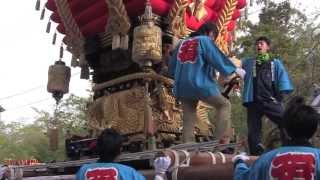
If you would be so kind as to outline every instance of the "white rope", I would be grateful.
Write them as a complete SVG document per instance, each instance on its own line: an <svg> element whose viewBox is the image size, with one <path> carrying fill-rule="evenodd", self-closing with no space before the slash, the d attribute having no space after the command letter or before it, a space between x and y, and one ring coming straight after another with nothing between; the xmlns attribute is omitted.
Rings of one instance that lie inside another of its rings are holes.
<svg viewBox="0 0 320 180"><path fill-rule="evenodd" d="M211 157L212 161L212 164L215 165L216 163L216 158L214 153L210 152L208 152Z"/></svg>
<svg viewBox="0 0 320 180"><path fill-rule="evenodd" d="M174 150L168 150L168 151L173 153L175 160L174 158L174 163L172 167L168 169L170 170L167 170L171 172L171 174L172 180L177 180L178 178L178 171L179 167L188 167L190 164L190 153L188 151L184 150L178 150L181 152L185 155L185 159L181 162L180 163L180 158L178 152Z"/></svg>
<svg viewBox="0 0 320 180"><path fill-rule="evenodd" d="M172 167L168 169L170 170L167 170L172 172L171 174L172 180L177 180L178 171L179 163L179 157L178 153L174 150L166 150L173 153L174 157L174 162Z"/></svg>
<svg viewBox="0 0 320 180"><path fill-rule="evenodd" d="M222 164L226 163L226 158L224 154L220 152L217 152L217 154L219 154L221 156L222 160Z"/></svg>
<svg viewBox="0 0 320 180"><path fill-rule="evenodd" d="M184 150L178 150L181 152L185 155L185 160L181 162L179 166L182 167L188 167L190 164L190 153L188 151Z"/></svg>

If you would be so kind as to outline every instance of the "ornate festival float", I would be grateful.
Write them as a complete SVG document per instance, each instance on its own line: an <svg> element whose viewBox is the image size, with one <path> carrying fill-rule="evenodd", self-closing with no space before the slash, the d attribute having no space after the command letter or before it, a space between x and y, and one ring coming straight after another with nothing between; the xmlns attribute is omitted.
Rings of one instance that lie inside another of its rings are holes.
<svg viewBox="0 0 320 180"><path fill-rule="evenodd" d="M95 142L95 137L105 128L112 127L126 137L125 148L127 152L119 159L127 162L139 159L149 159L162 149L168 148L167 153L172 159L172 177L179 179L189 179L203 173L207 173L205 177L218 177L232 177L230 172L222 173L222 169L233 169L230 161L231 155L224 155L220 151L229 147L236 147L238 143L228 144L220 144L211 136L215 128L209 121L207 112L210 107L203 103L199 103L197 110L197 115L195 132L198 143L186 145L182 144L180 139L182 126L181 117L182 111L180 105L172 95L173 80L167 76L167 63L170 52L177 42L196 30L204 23L210 21L214 22L218 25L219 33L216 43L223 52L228 55L234 39L234 32L241 11L246 5L246 0L49 0L41 2L37 0L36 9L40 9L41 4L43 4L42 19L46 8L52 12L50 16L46 32L50 31L51 22L57 23L56 30L64 36L61 48L60 59L63 55L63 47L72 54L71 67L81 67L80 79L90 79L93 83L93 100L88 106L88 126L94 137L87 139L66 139L67 152L70 159L81 159ZM58 102L68 90L70 75L70 69L61 59L49 68L48 90ZM56 169L78 167L83 163L96 161L94 158L75 161L45 165L45 169L57 173ZM54 123L49 128L49 134L53 137L58 136ZM144 165L132 163L137 169L149 169ZM226 97L231 88L227 86L225 93ZM56 32L53 36L53 43L56 43ZM180 169L181 163L185 165L184 169ZM54 138L50 141L56 145ZM189 168L190 165L199 168ZM152 172L147 177L152 177Z"/></svg>

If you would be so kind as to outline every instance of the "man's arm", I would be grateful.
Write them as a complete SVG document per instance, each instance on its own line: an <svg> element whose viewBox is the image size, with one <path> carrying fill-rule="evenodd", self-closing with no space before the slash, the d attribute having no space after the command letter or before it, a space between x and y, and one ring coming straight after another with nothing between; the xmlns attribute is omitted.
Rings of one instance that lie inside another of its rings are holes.
<svg viewBox="0 0 320 180"><path fill-rule="evenodd" d="M243 160L239 160L235 162L234 170L234 174L233 179L236 180L244 180L248 179L247 176L248 178L247 174L248 176L250 169Z"/></svg>
<svg viewBox="0 0 320 180"><path fill-rule="evenodd" d="M207 58L206 58L208 62L209 63L224 76L227 76L231 74L236 71L236 67L230 59L223 53L220 50L211 40L210 38L204 38L204 42L203 40L204 46L204 52L203 52Z"/></svg>
<svg viewBox="0 0 320 180"><path fill-rule="evenodd" d="M289 75L286 70L284 66L281 61L282 60L276 60L275 62L274 60L276 66L275 68L277 76L277 87L280 92L281 93L288 94L292 92L293 90L293 86L289 77Z"/></svg>
<svg viewBox="0 0 320 180"><path fill-rule="evenodd" d="M84 169L83 165L78 171L76 174L76 180L83 180L84 178L85 167Z"/></svg>
<svg viewBox="0 0 320 180"><path fill-rule="evenodd" d="M246 175L250 170L246 164L245 161L249 160L250 159L245 152L244 152L237 155L232 158L232 162L234 163L234 180L244 180L246 179Z"/></svg>

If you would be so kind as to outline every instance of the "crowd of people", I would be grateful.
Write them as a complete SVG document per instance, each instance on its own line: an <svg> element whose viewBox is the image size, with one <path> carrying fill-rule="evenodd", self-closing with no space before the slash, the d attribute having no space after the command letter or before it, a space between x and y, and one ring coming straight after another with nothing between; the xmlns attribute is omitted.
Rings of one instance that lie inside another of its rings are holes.
<svg viewBox="0 0 320 180"><path fill-rule="evenodd" d="M243 60L241 67L236 67L226 55L220 51L214 42L218 34L217 26L212 23L206 23L188 37L180 41L174 49L170 46L166 47L166 70L165 74L171 76L174 80L173 95L182 103L183 117L183 143L195 142L194 130L196 115L196 108L199 101L203 101L216 108L216 116L214 124L217 128L214 135L217 139L226 138L230 141L231 131L231 102L221 94L215 75L217 71L228 80L239 76L244 82L242 96L243 104L247 111L248 141L249 155L260 156L250 167L245 163L249 158L246 153L241 153L233 157L234 167L234 179L238 180L247 179L253 180L276 179L316 179L320 174L320 166L318 162L320 150L311 146L310 139L317 130L320 115L311 105L307 105L303 97L297 96L291 99L286 108L284 107L283 98L294 90L289 75L284 66L281 59L272 55L271 51L271 41L267 37L261 36L255 40L256 54ZM112 129L106 129L100 135L97 142L97 147L99 155L99 162L92 164L88 164L81 167L77 174L77 180L94 179L98 177L108 177L108 179L145 179L139 172L130 167L113 162L121 154L122 144L122 136ZM282 143L282 147L266 152L261 139L262 119L264 115L279 128ZM157 158L154 162L154 166L156 174L155 179L159 180L166 179L166 172L170 164L170 158L165 156ZM320 104L320 93L315 96L315 101L311 104Z"/></svg>

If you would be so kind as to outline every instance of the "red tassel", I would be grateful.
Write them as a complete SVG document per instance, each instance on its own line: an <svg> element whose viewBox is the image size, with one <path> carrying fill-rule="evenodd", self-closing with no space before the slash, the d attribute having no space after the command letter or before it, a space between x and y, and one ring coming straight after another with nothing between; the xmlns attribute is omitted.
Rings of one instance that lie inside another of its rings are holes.
<svg viewBox="0 0 320 180"><path fill-rule="evenodd" d="M50 33L51 25L51 21L49 20L47 24L46 32L49 33Z"/></svg>
<svg viewBox="0 0 320 180"><path fill-rule="evenodd" d="M40 0L37 0L36 3L35 10L39 11L40 9Z"/></svg>
<svg viewBox="0 0 320 180"><path fill-rule="evenodd" d="M42 10L40 18L40 20L43 20L45 15L45 6Z"/></svg>
<svg viewBox="0 0 320 180"><path fill-rule="evenodd" d="M52 43L54 46L56 43L57 33L55 32L53 36Z"/></svg>

